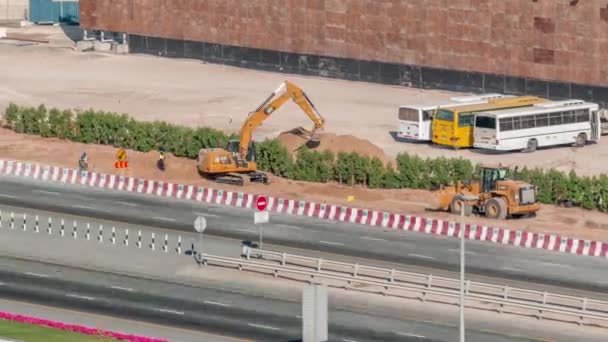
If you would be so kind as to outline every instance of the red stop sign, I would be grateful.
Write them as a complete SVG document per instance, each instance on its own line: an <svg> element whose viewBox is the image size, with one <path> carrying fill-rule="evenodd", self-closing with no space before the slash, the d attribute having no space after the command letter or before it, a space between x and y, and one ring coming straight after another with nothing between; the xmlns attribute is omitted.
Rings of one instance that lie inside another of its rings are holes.
<svg viewBox="0 0 608 342"><path fill-rule="evenodd" d="M256 206L258 210L259 211L264 211L267 207L267 198L264 196L259 196L256 201Z"/></svg>

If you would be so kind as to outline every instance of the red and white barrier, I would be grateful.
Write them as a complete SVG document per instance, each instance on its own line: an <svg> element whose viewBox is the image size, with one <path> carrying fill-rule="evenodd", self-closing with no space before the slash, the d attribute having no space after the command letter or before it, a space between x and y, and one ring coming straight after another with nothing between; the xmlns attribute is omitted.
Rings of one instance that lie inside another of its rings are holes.
<svg viewBox="0 0 608 342"><path fill-rule="evenodd" d="M257 195L159 181L91 172L80 172L79 170L15 161L0 160L0 175L7 175L25 177L54 182L74 184L175 198L243 208L252 208ZM401 230L452 237L457 237L460 233L460 225L453 222L430 218L327 204L323 204L298 200L268 197L268 208L272 212L354 223L397 230ZM584 240L557 235L537 233L471 224L466 224L465 235L467 239L528 248L535 248L567 253L608 258L608 242Z"/></svg>
<svg viewBox="0 0 608 342"><path fill-rule="evenodd" d="M138 342L167 342L167 340L142 336L98 329L85 326L70 324L38 318L30 316L20 315L0 311L0 319L42 326L89 335L98 336L103 336L123 341Z"/></svg>

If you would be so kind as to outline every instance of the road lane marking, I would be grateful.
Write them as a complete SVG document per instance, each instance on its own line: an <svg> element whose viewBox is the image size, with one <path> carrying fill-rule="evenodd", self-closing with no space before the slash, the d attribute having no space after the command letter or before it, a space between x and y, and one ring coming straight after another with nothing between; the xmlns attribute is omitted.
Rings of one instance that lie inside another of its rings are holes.
<svg viewBox="0 0 608 342"><path fill-rule="evenodd" d="M204 301L205 304L220 306L226 307L230 307L231 305L218 302L208 301Z"/></svg>
<svg viewBox="0 0 608 342"><path fill-rule="evenodd" d="M301 230L301 228L296 226L289 225L283 224L278 224L274 226L277 226L289 229L297 230Z"/></svg>
<svg viewBox="0 0 608 342"><path fill-rule="evenodd" d="M357 342L357 341L349 339L343 339L344 342Z"/></svg>
<svg viewBox="0 0 608 342"><path fill-rule="evenodd" d="M323 241L319 241L319 243L331 245L345 245L342 243L328 241L325 241L321 240Z"/></svg>
<svg viewBox="0 0 608 342"><path fill-rule="evenodd" d="M54 191L40 190L32 190L32 192L47 194L54 195L61 195L61 193L59 192Z"/></svg>
<svg viewBox="0 0 608 342"><path fill-rule="evenodd" d="M415 258L430 259L435 259L434 257L430 256L423 255L417 254L408 254L408 256L415 257Z"/></svg>
<svg viewBox="0 0 608 342"><path fill-rule="evenodd" d="M98 211L108 212L110 211L105 209L92 207L90 206L83 205L73 204L75 205L71 205L71 207L76 208L85 209L89 210Z"/></svg>
<svg viewBox="0 0 608 342"><path fill-rule="evenodd" d="M250 323L248 323L248 326L264 329L276 331L280 330L280 328L278 328L270 326L256 324Z"/></svg>
<svg viewBox="0 0 608 342"><path fill-rule="evenodd" d="M172 310L167 309L155 308L153 309L160 312L170 313L180 315L184 315L184 312Z"/></svg>
<svg viewBox="0 0 608 342"><path fill-rule="evenodd" d="M0 197L9 198L16 198L16 196L3 194L0 194Z"/></svg>
<svg viewBox="0 0 608 342"><path fill-rule="evenodd" d="M606 281L595 281L595 283L604 285L608 285L608 282Z"/></svg>
<svg viewBox="0 0 608 342"><path fill-rule="evenodd" d="M460 253L460 249L448 249L447 251L449 252ZM477 253L469 251L465 251L465 254L472 255L476 255Z"/></svg>
<svg viewBox="0 0 608 342"><path fill-rule="evenodd" d="M32 276L44 278L48 278L52 276L49 275L36 273L30 272L23 272L26 274Z"/></svg>
<svg viewBox="0 0 608 342"><path fill-rule="evenodd" d="M558 267L569 268L573 266L569 265L546 262L542 262L540 263L541 265L552 266Z"/></svg>
<svg viewBox="0 0 608 342"><path fill-rule="evenodd" d="M118 203L129 206L139 206L135 203L120 201L115 202Z"/></svg>
<svg viewBox="0 0 608 342"><path fill-rule="evenodd" d="M362 239L374 241L388 241L386 240L381 238L377 238L364 236L359 238Z"/></svg>
<svg viewBox="0 0 608 342"><path fill-rule="evenodd" d="M245 229L235 229L238 231L248 232L250 233L254 233L257 231Z"/></svg>
<svg viewBox="0 0 608 342"><path fill-rule="evenodd" d="M94 297L84 296L76 294L69 294L69 293L64 296L69 297L75 298L87 300L94 301L95 299Z"/></svg>
<svg viewBox="0 0 608 342"><path fill-rule="evenodd" d="M421 335L414 334L401 332L396 332L396 334L409 337L421 338L425 338L425 336Z"/></svg>
<svg viewBox="0 0 608 342"><path fill-rule="evenodd" d="M520 269L508 267L502 267L502 269L510 271L520 272L524 272L525 273L526 271Z"/></svg>
<svg viewBox="0 0 608 342"><path fill-rule="evenodd" d="M6 285L5 284L5 283L0 282L0 286Z"/></svg>
<svg viewBox="0 0 608 342"><path fill-rule="evenodd" d="M173 222L177 221L175 219L163 217L152 217L152 219L167 221Z"/></svg>
<svg viewBox="0 0 608 342"><path fill-rule="evenodd" d="M123 291L134 292L136 291L131 288L127 288L118 286L111 286L112 289L122 290Z"/></svg>
<svg viewBox="0 0 608 342"><path fill-rule="evenodd" d="M207 217L220 217L220 216L215 214L207 213L194 212L195 215Z"/></svg>

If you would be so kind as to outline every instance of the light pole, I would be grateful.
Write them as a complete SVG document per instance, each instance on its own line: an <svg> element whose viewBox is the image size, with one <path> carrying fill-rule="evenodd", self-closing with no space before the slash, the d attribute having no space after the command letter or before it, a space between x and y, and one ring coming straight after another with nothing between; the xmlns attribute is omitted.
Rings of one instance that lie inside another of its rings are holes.
<svg viewBox="0 0 608 342"><path fill-rule="evenodd" d="M466 202L463 200L461 205L460 226L460 281L461 285L460 302L460 342L465 342L465 330L464 313L465 279L465 243L464 232L465 228L464 223L464 219Z"/></svg>
<svg viewBox="0 0 608 342"><path fill-rule="evenodd" d="M460 342L465 342L465 322L464 318L465 296L465 228L464 219L468 205L468 201L478 200L478 196L474 196L460 195L461 202L460 219L460 293Z"/></svg>

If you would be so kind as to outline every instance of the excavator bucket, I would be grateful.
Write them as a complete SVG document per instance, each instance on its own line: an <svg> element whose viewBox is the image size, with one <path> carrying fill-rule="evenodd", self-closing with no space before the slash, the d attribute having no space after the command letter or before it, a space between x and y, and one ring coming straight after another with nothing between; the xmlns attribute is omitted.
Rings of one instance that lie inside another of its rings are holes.
<svg viewBox="0 0 608 342"><path fill-rule="evenodd" d="M321 142L319 136L315 134L314 134L310 136L308 141L306 142L306 146L309 148L313 149L319 147Z"/></svg>
<svg viewBox="0 0 608 342"><path fill-rule="evenodd" d="M293 130L292 129L292 133L297 135L308 140L305 144L307 147L313 149L319 147L320 143L321 143L320 138L320 137L316 132L312 131L310 131L302 127L298 127L297 129Z"/></svg>

